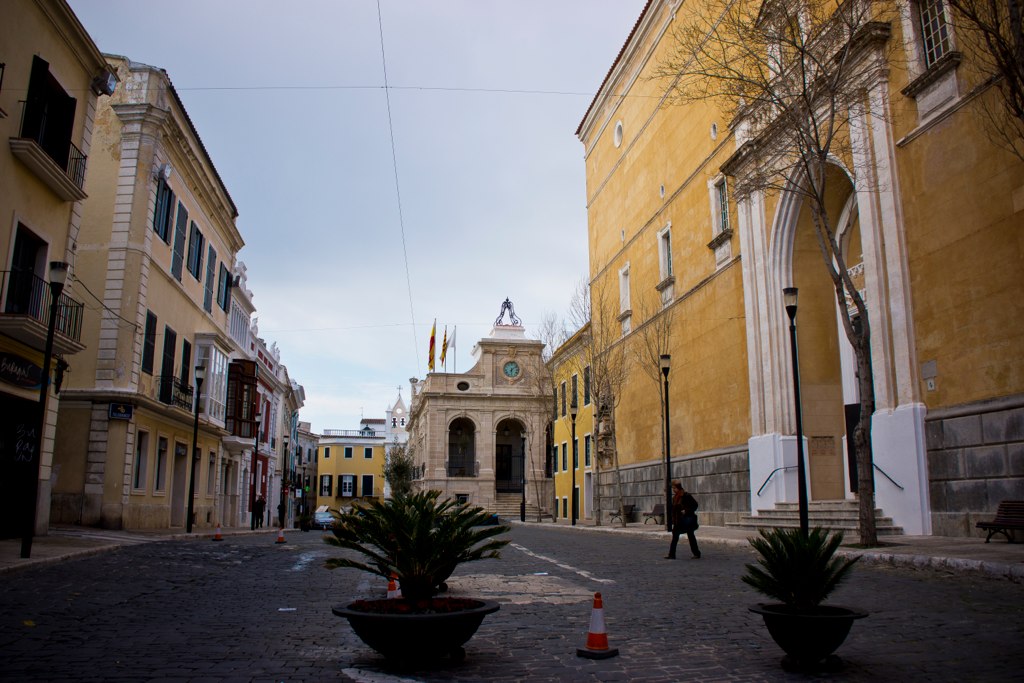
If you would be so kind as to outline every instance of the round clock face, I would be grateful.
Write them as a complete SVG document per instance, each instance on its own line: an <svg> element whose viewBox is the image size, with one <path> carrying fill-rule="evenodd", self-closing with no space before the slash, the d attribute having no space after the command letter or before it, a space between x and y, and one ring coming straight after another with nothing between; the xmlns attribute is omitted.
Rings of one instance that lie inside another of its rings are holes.
<svg viewBox="0 0 1024 683"><path fill-rule="evenodd" d="M504 364L503 369L505 376L512 379L517 378L520 374L521 370L519 364L514 361L509 361Z"/></svg>

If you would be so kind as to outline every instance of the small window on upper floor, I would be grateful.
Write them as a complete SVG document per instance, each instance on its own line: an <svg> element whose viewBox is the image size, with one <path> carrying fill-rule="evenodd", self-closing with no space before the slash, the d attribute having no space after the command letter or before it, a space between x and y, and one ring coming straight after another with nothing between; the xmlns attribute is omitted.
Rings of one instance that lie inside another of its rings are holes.
<svg viewBox="0 0 1024 683"><path fill-rule="evenodd" d="M947 8L944 0L921 0L917 3L918 11L918 17L925 67L930 68L942 57L952 50L952 43Z"/></svg>
<svg viewBox="0 0 1024 683"><path fill-rule="evenodd" d="M714 199L714 208L715 234L727 231L730 227L729 218L728 188L726 179L724 177L717 180L715 184Z"/></svg>
<svg viewBox="0 0 1024 683"><path fill-rule="evenodd" d="M623 336L627 335L631 330L631 317L630 288L630 271L628 262L619 272L620 313L618 318L621 324L621 332Z"/></svg>
<svg viewBox="0 0 1024 683"><path fill-rule="evenodd" d="M658 234L659 273L661 281L673 276L672 247L671 224L667 224Z"/></svg>

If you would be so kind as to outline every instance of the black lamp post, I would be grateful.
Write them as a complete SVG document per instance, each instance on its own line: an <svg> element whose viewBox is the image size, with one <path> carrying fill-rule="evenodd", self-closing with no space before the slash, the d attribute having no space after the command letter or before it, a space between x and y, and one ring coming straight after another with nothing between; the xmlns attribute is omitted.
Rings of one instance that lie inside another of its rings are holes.
<svg viewBox="0 0 1024 683"><path fill-rule="evenodd" d="M672 497L670 479L670 431L669 408L669 385L668 380L670 369L671 358L670 354L660 354L660 368L663 375L664 405L665 462L665 523L667 532L672 530Z"/></svg>
<svg viewBox="0 0 1024 683"><path fill-rule="evenodd" d="M802 428L802 415L800 393L800 383L796 326L797 301L798 291L797 287L788 287L783 289L785 308L790 321L790 334L792 358L797 448L798 495L799 519L801 533L805 536L809 533L808 504Z"/></svg>
<svg viewBox="0 0 1024 683"><path fill-rule="evenodd" d="M570 407L570 411L572 434L572 501L571 524L575 527L578 516L578 509L579 505L577 487L578 451L576 440L576 420L578 412L578 407L574 396L573 402Z"/></svg>
<svg viewBox="0 0 1024 683"><path fill-rule="evenodd" d="M197 446L200 406L201 408L201 388L205 378L206 368L202 365L197 365L194 371L196 386L195 413L192 446L192 460L190 473L186 529L187 533L191 533L193 529L194 502L195 488L195 478L197 463L200 459Z"/></svg>
<svg viewBox="0 0 1024 683"><path fill-rule="evenodd" d="M37 515L39 477L46 420L46 410L49 387L49 379L56 324L59 307L59 301L66 281L69 264L55 261L49 263L50 310L40 383L38 430L38 437L32 465L29 467L31 480L28 484L28 508L25 513L25 523L21 549L21 558L30 558Z"/></svg>
<svg viewBox="0 0 1024 683"><path fill-rule="evenodd" d="M255 423L255 434L254 445L251 468L251 480L252 478L250 501L251 530L256 530L256 516L255 505L256 499L257 477L256 473L257 465L258 448L262 415L258 413L254 417Z"/></svg>
<svg viewBox="0 0 1024 683"><path fill-rule="evenodd" d="M527 461L525 432L521 432L522 461L521 470L521 484L522 494L520 508L520 521L525 523L526 519L526 465Z"/></svg>

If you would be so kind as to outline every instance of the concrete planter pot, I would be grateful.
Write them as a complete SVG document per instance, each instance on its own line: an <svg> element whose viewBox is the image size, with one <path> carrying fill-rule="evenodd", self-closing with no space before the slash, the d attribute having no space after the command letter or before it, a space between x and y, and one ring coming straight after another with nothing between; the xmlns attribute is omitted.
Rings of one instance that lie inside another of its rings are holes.
<svg viewBox="0 0 1024 683"><path fill-rule="evenodd" d="M361 600L342 606L335 606L332 610L334 614L347 619L358 637L366 644L389 660L410 662L437 659L448 656L460 661L465 655L462 645L474 635L486 615L497 611L501 607L497 602L462 598L432 598L428 600L389 599L385 600Z"/></svg>
<svg viewBox="0 0 1024 683"><path fill-rule="evenodd" d="M828 659L845 640L855 620L866 617L868 613L840 606L819 606L808 612L795 610L787 605L760 603L748 609L762 616L771 636L787 655L783 660L783 667L792 670L811 670L819 668L833 668L842 664L837 658Z"/></svg>

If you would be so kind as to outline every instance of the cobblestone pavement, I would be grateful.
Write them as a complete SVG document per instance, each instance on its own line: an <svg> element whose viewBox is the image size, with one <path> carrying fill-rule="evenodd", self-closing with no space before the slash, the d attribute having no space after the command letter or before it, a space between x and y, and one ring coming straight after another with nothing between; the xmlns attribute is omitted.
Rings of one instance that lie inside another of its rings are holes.
<svg viewBox="0 0 1024 683"><path fill-rule="evenodd" d="M747 548L707 545L702 560L663 561L669 537L585 533L551 525L514 526L502 559L466 564L450 580L451 594L487 597L502 603L466 645L467 659L410 670L394 670L356 638L347 623L330 614L331 605L385 593L384 581L350 570L327 571L322 562L336 550L321 543L319 533L288 532L286 544L274 544L275 535L234 536L218 543L196 539L127 545L106 553L0 576L0 681L354 681L373 683L412 681L782 681L812 678L860 681L1018 681L1024 660L1024 585L1000 578L875 565L857 566L849 582L837 591L832 602L868 610L839 651L846 667L840 672L810 676L784 673L779 665L781 654L758 617L746 609L760 598L738 578L753 556ZM594 591L602 592L608 637L620 656L596 662L575 656L587 637Z"/></svg>

